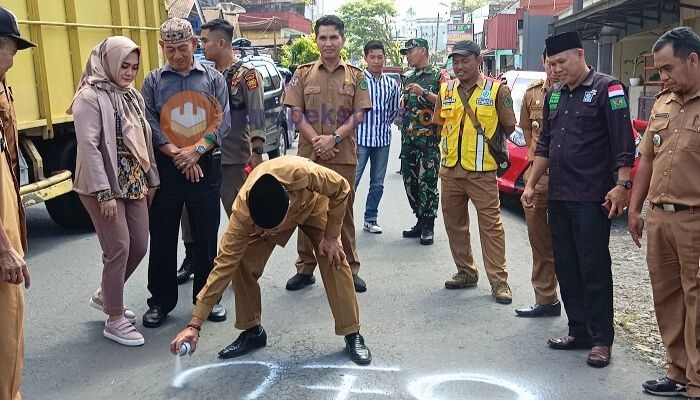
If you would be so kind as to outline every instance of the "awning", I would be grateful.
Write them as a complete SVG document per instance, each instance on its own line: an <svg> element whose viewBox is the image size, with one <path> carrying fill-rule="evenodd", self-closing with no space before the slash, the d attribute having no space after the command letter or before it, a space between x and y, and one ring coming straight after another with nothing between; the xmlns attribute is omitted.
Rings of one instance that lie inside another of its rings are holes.
<svg viewBox="0 0 700 400"><path fill-rule="evenodd" d="M261 47L274 47L275 45L280 46L291 43L291 39L287 38L277 38L276 40L273 38L258 38L256 39L250 38L252 46Z"/></svg>
<svg viewBox="0 0 700 400"><path fill-rule="evenodd" d="M553 24L555 34L567 31L578 31L583 39L595 39L604 28L608 28L621 31L627 36L642 31L647 31L668 25L669 22L678 21L680 7L689 7L680 4L680 0L602 0L574 14L556 20Z"/></svg>

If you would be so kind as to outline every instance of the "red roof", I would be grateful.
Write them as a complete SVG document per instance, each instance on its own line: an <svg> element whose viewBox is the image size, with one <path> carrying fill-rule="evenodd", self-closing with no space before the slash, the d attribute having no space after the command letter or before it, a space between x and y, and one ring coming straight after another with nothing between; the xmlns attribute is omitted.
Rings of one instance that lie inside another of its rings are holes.
<svg viewBox="0 0 700 400"><path fill-rule="evenodd" d="M287 28L296 30L307 34L311 34L311 20L305 18L297 14L289 12L258 12L254 13L248 12L239 16L239 22L242 30L261 30L280 29Z"/></svg>
<svg viewBox="0 0 700 400"><path fill-rule="evenodd" d="M572 6L572 0L520 0L519 7L525 10L531 15L548 15L553 16L567 9Z"/></svg>

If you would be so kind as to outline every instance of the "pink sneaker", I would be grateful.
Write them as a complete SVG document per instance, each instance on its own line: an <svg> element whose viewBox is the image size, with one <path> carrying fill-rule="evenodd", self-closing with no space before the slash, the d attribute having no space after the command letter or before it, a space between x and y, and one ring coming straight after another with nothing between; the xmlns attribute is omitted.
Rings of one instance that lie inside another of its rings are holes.
<svg viewBox="0 0 700 400"><path fill-rule="evenodd" d="M103 312L104 314L104 305L100 289L98 289L92 296L88 304L93 308ZM135 324L137 319L136 314L132 311L128 309L124 308L124 316L131 324Z"/></svg>
<svg viewBox="0 0 700 400"><path fill-rule="evenodd" d="M120 320L112 321L107 320L102 334L107 338L123 345L128 346L140 346L145 343L144 338L130 322L125 318L118 319Z"/></svg>

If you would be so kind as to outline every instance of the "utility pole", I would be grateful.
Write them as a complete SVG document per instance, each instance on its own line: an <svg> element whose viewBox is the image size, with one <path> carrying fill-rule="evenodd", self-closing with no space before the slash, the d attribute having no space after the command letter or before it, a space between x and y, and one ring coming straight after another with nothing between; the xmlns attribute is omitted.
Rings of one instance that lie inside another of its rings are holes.
<svg viewBox="0 0 700 400"><path fill-rule="evenodd" d="M437 57L438 51L438 44L439 34L440 18L440 14L438 11L437 18L436 28L435 47L435 54Z"/></svg>

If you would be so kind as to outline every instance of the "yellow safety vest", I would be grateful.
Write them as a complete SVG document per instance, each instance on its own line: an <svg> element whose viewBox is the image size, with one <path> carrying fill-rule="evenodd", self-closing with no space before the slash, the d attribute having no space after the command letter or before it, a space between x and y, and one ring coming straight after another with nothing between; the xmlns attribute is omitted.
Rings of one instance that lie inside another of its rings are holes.
<svg viewBox="0 0 700 400"><path fill-rule="evenodd" d="M489 151L487 141L482 135L478 135L473 123L464 109L463 102L457 91L460 82L456 79L441 84L440 97L442 99L440 116L445 120L441 132L441 165L445 167L454 167L458 161L463 168L468 171L493 171L498 169L497 163ZM491 138L498 128L498 116L496 108L497 95L501 82L486 79L483 86L477 86L468 101L470 107L484 131L485 138Z"/></svg>

